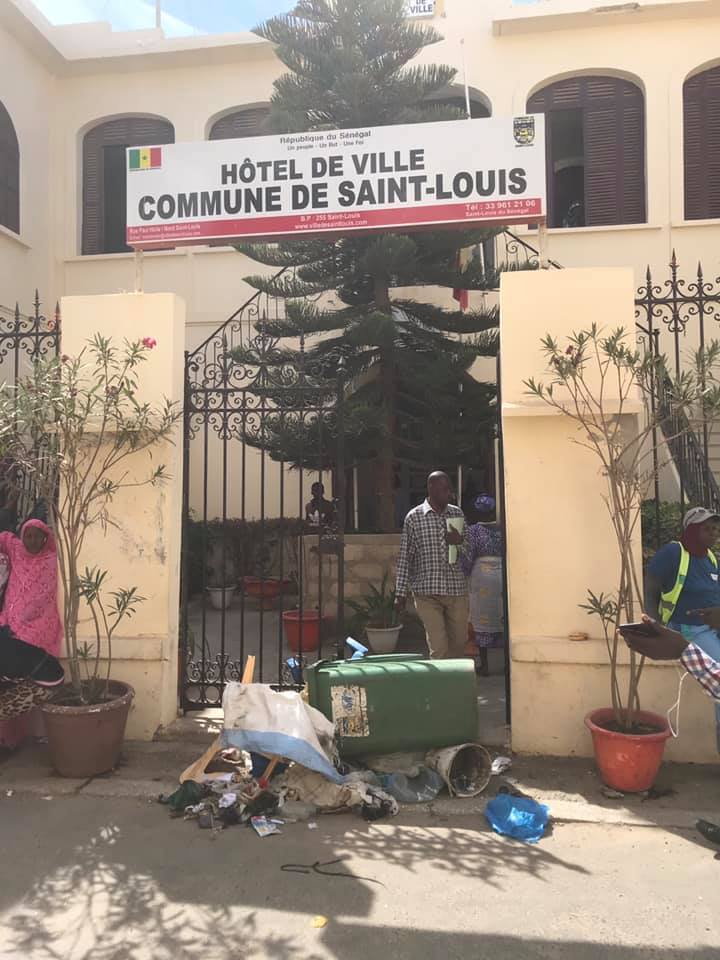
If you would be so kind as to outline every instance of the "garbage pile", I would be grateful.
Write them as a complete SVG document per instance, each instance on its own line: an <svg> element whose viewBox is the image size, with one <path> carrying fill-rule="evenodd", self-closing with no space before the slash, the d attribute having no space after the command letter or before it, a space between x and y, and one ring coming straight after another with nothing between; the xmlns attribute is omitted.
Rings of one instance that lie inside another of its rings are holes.
<svg viewBox="0 0 720 960"><path fill-rule="evenodd" d="M223 696L224 725L222 734L200 758L182 773L178 790L160 798L173 816L196 821L200 828L216 831L240 824L252 827L261 839L279 834L286 823L307 822L310 829L317 827L312 819L321 814L352 811L371 822L398 815L400 804L430 803L445 789L453 797L476 797L486 789L492 775L504 772L512 761L499 756L493 763L487 751L477 743L467 742L437 749L341 759L337 747L337 725L293 691L278 692L251 681L252 667L249 663L243 683L228 683ZM489 803L485 815L495 831L533 842L542 837L548 818L547 810L533 810L530 798L503 794ZM339 710L348 713L349 705L342 703Z"/></svg>

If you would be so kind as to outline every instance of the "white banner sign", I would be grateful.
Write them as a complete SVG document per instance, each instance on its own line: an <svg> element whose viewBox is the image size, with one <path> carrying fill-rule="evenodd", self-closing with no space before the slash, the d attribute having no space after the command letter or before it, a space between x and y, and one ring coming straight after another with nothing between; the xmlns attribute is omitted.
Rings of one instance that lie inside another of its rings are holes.
<svg viewBox="0 0 720 960"><path fill-rule="evenodd" d="M430 18L436 15L438 5L437 0L406 0L406 16L409 18Z"/></svg>
<svg viewBox="0 0 720 960"><path fill-rule="evenodd" d="M546 211L544 116L525 116L516 118L466 120L230 140L222 140L128 149L127 154L127 241L130 246L141 248L263 237L387 230L494 222L508 224L541 221Z"/></svg>

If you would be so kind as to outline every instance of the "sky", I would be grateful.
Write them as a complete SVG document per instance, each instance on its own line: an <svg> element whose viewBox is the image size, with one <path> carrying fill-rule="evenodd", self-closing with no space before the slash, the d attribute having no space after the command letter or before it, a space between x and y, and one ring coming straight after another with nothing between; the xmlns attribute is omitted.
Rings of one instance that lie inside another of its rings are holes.
<svg viewBox="0 0 720 960"><path fill-rule="evenodd" d="M164 30L168 36L185 36L202 33L240 32L251 28L263 20L275 14L289 11L294 5L294 0L162 0ZM49 21L54 24L89 22L103 20L110 22L115 30L125 30L149 28L155 25L155 0L32 0ZM539 2L537 0L512 0L519 4Z"/></svg>
<svg viewBox="0 0 720 960"><path fill-rule="evenodd" d="M163 28L168 36L186 36L198 33L240 32L249 29L274 14L290 10L294 5L293 0L162 0ZM155 0L33 0L36 6L52 24L89 22L102 20L109 21L115 30L128 30L155 27Z"/></svg>

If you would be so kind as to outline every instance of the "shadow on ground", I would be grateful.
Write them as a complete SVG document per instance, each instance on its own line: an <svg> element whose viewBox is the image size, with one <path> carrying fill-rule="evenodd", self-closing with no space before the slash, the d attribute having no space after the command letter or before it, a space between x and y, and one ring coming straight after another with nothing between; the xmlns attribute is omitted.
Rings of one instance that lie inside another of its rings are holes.
<svg viewBox="0 0 720 960"><path fill-rule="evenodd" d="M313 955L294 950L292 938L280 922L272 935L258 933L253 914L258 911L282 911L307 925L306 917L325 912L361 921L369 916L379 897L387 903L388 887L410 886L410 876L441 871L472 884L478 896L487 887L502 887L516 873L540 880L550 871L569 871L581 878L588 875L586 869L538 847L509 842L483 829L434 827L428 821L412 826L370 825L348 815L324 819L321 830L312 834L304 823L287 827L283 836L262 841L248 829L237 827L215 837L191 823L169 820L164 808L134 801L120 823L112 813L117 804L74 797L47 801L3 801L3 820L16 824L12 834L5 828L5 871L12 864L0 891L2 956L50 960L132 960L148 955L156 960L201 956L222 960L256 955L277 958ZM348 860L329 869L354 873L336 880L281 871L282 864L333 860L340 857ZM41 815L41 833L33 821ZM373 883L380 871L386 880Z"/></svg>
<svg viewBox="0 0 720 960"><path fill-rule="evenodd" d="M500 838L467 818L449 825L426 816L371 825L349 815L323 818L316 832L303 823L286 826L282 836L261 840L251 830L237 827L215 836L191 823L169 820L165 809L147 802L91 799L78 796L46 801L17 797L0 800L4 878L0 890L0 938L3 960L200 960L296 960L413 960L417 958L518 960L710 960L718 955L716 949L663 949L611 945L622 940L642 941L643 928L654 942L673 926L666 910L679 890L663 874L665 862L684 875L694 861L687 845L680 843L660 868L647 869L648 831L636 833L637 850L625 834L605 852L605 835L596 836L592 855L587 850L588 828L568 826L536 847ZM690 943L713 941L713 906L693 912ZM353 874L335 878L282 871L283 865L331 861L342 860L328 869ZM597 915L613 920L622 893L637 894L640 910L627 901L616 921L599 933ZM716 865L702 862L692 882L707 885ZM658 891L657 915L648 916L645 907L651 888ZM321 913L330 919L326 929L312 929L311 919ZM482 928L512 931L513 935L487 934ZM526 939L519 935L524 928L535 934ZM587 940L574 940L578 928Z"/></svg>

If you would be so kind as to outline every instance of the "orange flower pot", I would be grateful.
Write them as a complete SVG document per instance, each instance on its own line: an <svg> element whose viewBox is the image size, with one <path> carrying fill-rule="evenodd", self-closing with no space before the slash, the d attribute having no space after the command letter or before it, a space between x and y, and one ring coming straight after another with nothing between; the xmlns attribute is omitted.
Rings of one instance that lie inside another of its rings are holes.
<svg viewBox="0 0 720 960"><path fill-rule="evenodd" d="M618 791L630 793L647 791L653 784L661 766L666 742L671 734L666 718L651 712L639 711L636 715L636 722L654 728L658 732L642 734L628 734L606 729L605 725L614 721L615 715L612 708L601 708L590 712L585 718L585 724L592 736L596 764L601 777L606 785Z"/></svg>

